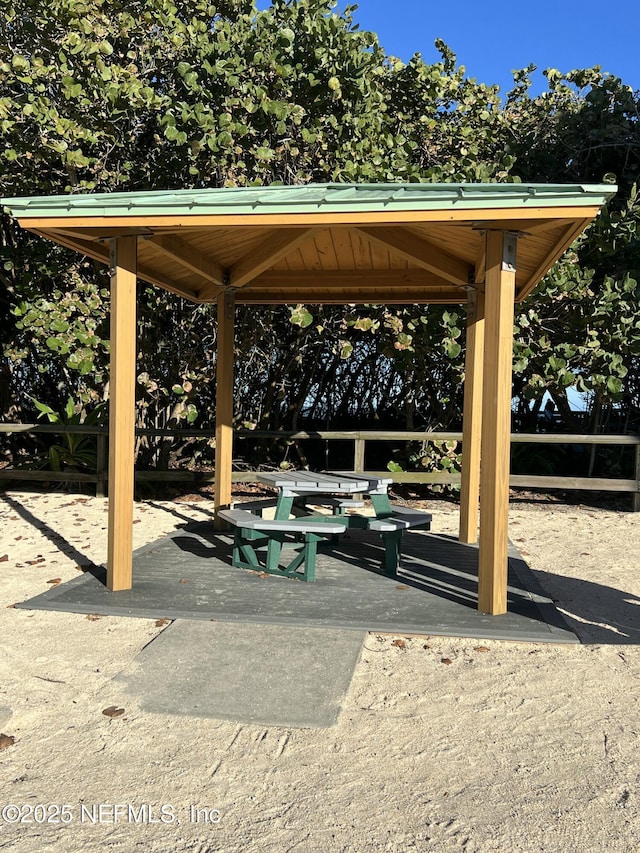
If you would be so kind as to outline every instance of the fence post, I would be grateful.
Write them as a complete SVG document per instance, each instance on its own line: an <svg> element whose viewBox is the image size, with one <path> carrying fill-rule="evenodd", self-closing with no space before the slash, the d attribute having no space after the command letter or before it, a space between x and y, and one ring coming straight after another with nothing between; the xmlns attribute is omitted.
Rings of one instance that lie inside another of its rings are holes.
<svg viewBox="0 0 640 853"><path fill-rule="evenodd" d="M632 498L632 511L636 512L640 512L640 444L635 444L635 473L634 475L637 482L636 486L636 490Z"/></svg>
<svg viewBox="0 0 640 853"><path fill-rule="evenodd" d="M365 458L365 439L361 437L354 439L354 466L353 470L360 472L364 470Z"/></svg>
<svg viewBox="0 0 640 853"><path fill-rule="evenodd" d="M105 497L105 477L106 455L106 435L97 435L97 442L96 473L97 476L96 487L96 497L103 498Z"/></svg>

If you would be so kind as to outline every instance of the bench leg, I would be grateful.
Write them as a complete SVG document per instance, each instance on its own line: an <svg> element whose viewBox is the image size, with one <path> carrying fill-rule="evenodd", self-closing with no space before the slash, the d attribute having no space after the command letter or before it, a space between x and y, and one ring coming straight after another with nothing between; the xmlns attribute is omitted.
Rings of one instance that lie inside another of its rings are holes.
<svg viewBox="0 0 640 853"><path fill-rule="evenodd" d="M252 540L256 541L255 537L248 536L242 529L236 528L234 539L234 544L232 562L233 566L258 570L262 568L259 562L256 550ZM264 537L260 537L260 541L264 541Z"/></svg>
<svg viewBox="0 0 640 853"><path fill-rule="evenodd" d="M318 543L322 538L319 534L307 533L305 536L305 542L303 551L304 557L304 565L303 580L310 582L315 581L315 574L317 550Z"/></svg>
<svg viewBox="0 0 640 853"><path fill-rule="evenodd" d="M315 580L315 573L318 543L325 538L320 534L311 532L304 534L304 538L295 543L285 542L285 534L267 536L238 528L235 535L232 564L237 567L311 582ZM297 549L294 557L286 566L280 566L279 561L284 544ZM266 552L264 566L258 559L257 547ZM301 566L303 571L297 571Z"/></svg>
<svg viewBox="0 0 640 853"><path fill-rule="evenodd" d="M399 564L401 551L402 530L386 532L381 534L385 549L384 562L384 569L385 575L392 577L396 575Z"/></svg>

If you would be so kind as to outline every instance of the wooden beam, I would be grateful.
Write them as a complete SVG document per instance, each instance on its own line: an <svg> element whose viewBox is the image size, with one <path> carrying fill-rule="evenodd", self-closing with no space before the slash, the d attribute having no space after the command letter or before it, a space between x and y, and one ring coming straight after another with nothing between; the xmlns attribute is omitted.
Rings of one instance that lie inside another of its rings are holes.
<svg viewBox="0 0 640 853"><path fill-rule="evenodd" d="M209 283L200 288L197 292L197 294L194 300L199 303L211 303L217 300L217 297L225 290L225 286L219 286L212 283Z"/></svg>
<svg viewBox="0 0 640 853"><path fill-rule="evenodd" d="M149 239L149 243L158 248L160 252L178 262L186 269L197 274L207 281L217 285L222 285L224 280L224 270L215 260L206 256L183 240L178 237L167 235L158 235Z"/></svg>
<svg viewBox="0 0 640 853"><path fill-rule="evenodd" d="M417 264L421 267L456 285L465 286L469 283L473 268L470 264L445 252L434 244L402 228L377 227L371 228L356 228L370 240L382 246L411 263Z"/></svg>
<svg viewBox="0 0 640 853"><path fill-rule="evenodd" d="M478 519L480 476L480 460L482 425L482 401L484 342L484 293L480 291L470 291L469 295L466 334L466 351L463 412L462 473L460 507L459 540L465 543L476 543L478 534Z"/></svg>
<svg viewBox="0 0 640 853"><path fill-rule="evenodd" d="M234 334L235 318L235 302L233 292L225 291L217 298L218 316L216 378L216 430L214 499L215 525L218 530L225 526L216 513L221 509L229 509L231 502L233 436Z"/></svg>
<svg viewBox="0 0 640 853"><path fill-rule="evenodd" d="M152 230L165 227L194 229L211 226L222 227L236 226L281 228L318 226L328 228L337 225L399 224L404 223L439 222L443 223L464 222L470 225L484 221L494 223L502 221L508 222L511 230L512 223L522 219L592 220L599 211L598 205L580 205L556 207L540 206L531 206L527 204L517 208L492 209L448 208L436 210L403 210L354 211L345 210L328 212L272 213L243 213L156 215L30 217L23 214L18 216L19 225L28 229L39 229L105 227L110 229L125 228L141 228Z"/></svg>
<svg viewBox="0 0 640 853"><path fill-rule="evenodd" d="M67 228L56 228L56 233L74 237L76 236L89 241L102 242L108 247L112 239L128 236L147 237L153 236L153 233L146 227L137 226L126 228L118 228L118 233L114 235L112 229L101 227Z"/></svg>
<svg viewBox="0 0 640 853"><path fill-rule="evenodd" d="M74 250L105 264L109 264L109 250L103 243L84 240L75 236L56 231L48 232L33 230L38 235L51 240L70 249ZM160 287L195 302L200 301L199 292L186 285L182 284L140 265L137 268L137 277Z"/></svg>
<svg viewBox="0 0 640 853"><path fill-rule="evenodd" d="M136 339L136 271L137 237L125 237L111 242L111 337L109 399L109 491L107 585L110 590L123 590L132 588L132 538L134 479Z"/></svg>
<svg viewBox="0 0 640 853"><path fill-rule="evenodd" d="M283 290L294 289L299 291L309 287L333 289L338 288L350 289L354 288L373 289L378 288L391 292L396 287L413 287L426 290L432 287L435 291L445 289L450 292L459 292L461 301L466 301L466 284L464 289L446 283L440 278L425 269L406 269L360 270L270 270L263 273L251 282L250 288L255 289L264 287Z"/></svg>
<svg viewBox="0 0 640 853"><path fill-rule="evenodd" d="M542 233L548 230L556 228L562 223L553 217L553 208L549 208L549 215L547 220L541 220L513 219L512 221L504 220L499 223L502 230L510 230L516 232L525 232L528 234L533 234ZM474 230L484 231L495 227L495 221L489 220L484 221L474 221L473 226Z"/></svg>
<svg viewBox="0 0 640 853"><path fill-rule="evenodd" d="M287 254L291 252L312 236L316 229L304 228L283 228L277 230L241 260L232 265L229 270L230 280L230 285L236 288L241 288L258 276Z"/></svg>
<svg viewBox="0 0 640 853"><path fill-rule="evenodd" d="M485 334L482 419L478 599L478 610L495 615L506 613L507 605L508 532L510 437L512 386L512 354L517 236L499 231L488 231L486 235Z"/></svg>
<svg viewBox="0 0 640 853"><path fill-rule="evenodd" d="M293 305L301 303L342 305L349 304L382 304L386 305L435 304L448 305L465 302L466 296L463 292L446 290L432 290L400 288L375 290L364 287L362 289L345 291L340 289L320 290L309 289L288 291L264 289L241 290L237 292L236 304L251 305L266 305L270 304Z"/></svg>

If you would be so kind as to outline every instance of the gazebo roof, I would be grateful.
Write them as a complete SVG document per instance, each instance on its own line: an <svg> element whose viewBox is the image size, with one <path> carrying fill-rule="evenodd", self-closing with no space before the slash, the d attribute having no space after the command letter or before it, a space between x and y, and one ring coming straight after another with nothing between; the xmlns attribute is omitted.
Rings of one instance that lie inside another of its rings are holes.
<svg viewBox="0 0 640 853"><path fill-rule="evenodd" d="M519 236L516 278L516 300L524 299L617 189L609 185L488 184L316 184L301 186L112 193L2 199L2 203L25 228L107 264L111 238L138 235L138 276L196 302L211 302L225 289L234 288L237 303L364 303L466 302L468 287L484 282L484 231L495 229L515 231Z"/></svg>

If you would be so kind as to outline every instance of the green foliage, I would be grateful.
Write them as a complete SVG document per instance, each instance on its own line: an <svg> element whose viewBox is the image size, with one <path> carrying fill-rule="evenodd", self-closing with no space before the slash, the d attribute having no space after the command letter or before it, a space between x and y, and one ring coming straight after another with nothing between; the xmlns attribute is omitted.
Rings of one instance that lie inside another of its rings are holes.
<svg viewBox="0 0 640 853"><path fill-rule="evenodd" d="M64 470L96 470L97 455L95 437L83 435L79 433L62 433L62 443L53 443L48 449L47 458L36 462L37 467L47 467L51 470L58 472ZM46 417L51 424L57 424L64 427L82 425L91 426L101 422L104 412L104 404L96 405L89 414L84 414L84 407L76 405L70 396L62 412L55 412L51 407L32 398L32 402L39 413L38 418Z"/></svg>
<svg viewBox="0 0 640 853"><path fill-rule="evenodd" d="M430 473L460 474L462 465L461 443L456 441L440 441L426 440L422 442L410 442L396 459L387 463L387 469L392 472L401 472L406 470ZM436 484L429 486L433 492L449 494L458 492L460 487L456 484Z"/></svg>
<svg viewBox="0 0 640 853"><path fill-rule="evenodd" d="M427 65L417 53L407 64L386 54L375 35L358 29L356 6L339 13L333 0L274 0L268 9L258 12L251 0L109 3L92 0L8 0L0 14L0 194L5 196L73 192L306 183L313 181L505 181L598 182L614 176L621 189L617 198L520 308L516 321L514 391L523 414L548 391L568 416L567 388L575 382L601 405L640 405L639 242L640 147L637 92L597 69L547 72L548 90L536 98L529 95L532 66L514 74L514 87L502 103L497 89L469 79L448 46L438 41L439 61ZM431 306L301 306L238 309L236 398L238 420L266 428L294 428L302 415L328 423L381 420L408 427L447 428L460 422L465 319L462 311ZM70 396L85 408L105 399L108 370L108 281L103 268L25 232L3 215L0 221L0 407L4 415L18 419L31 394L58 412ZM164 427L180 422L210 425L215 415L215 307L191 305L156 288L139 288L138 425ZM420 456L405 464L423 466ZM141 459L150 455L142 440Z"/></svg>
<svg viewBox="0 0 640 853"><path fill-rule="evenodd" d="M523 401L540 399L549 390L567 423L572 425L566 389L575 383L578 390L591 393L595 409L621 403L638 408L640 401L638 358L640 351L640 314L638 310L640 263L640 201L636 192L640 175L639 95L612 75L603 75L598 67L564 74L550 68L546 73L550 90L537 98L528 97L530 67L516 75L516 84L504 108L512 130L508 149L517 157L514 170L523 181L580 182L618 182L620 192L568 254L564 256L525 303L516 323L514 366L517 373L514 390Z"/></svg>
<svg viewBox="0 0 640 853"><path fill-rule="evenodd" d="M495 133L501 122L497 91L467 80L446 45L440 44L442 61L428 66L416 55L407 65L385 55L374 34L359 30L349 9L339 15L332 0L275 0L268 10L257 12L251 2L173 4L155 0L124 4L54 0L48 4L11 0L0 16L0 128L0 195L16 195L200 186L236 186L317 181L473 180L506 176L511 160ZM0 298L5 386L2 410L16 414L25 402L23 388L58 407L69 393L86 403L103 397L108 355L104 273L65 250L28 235L3 216L1 245ZM139 421L163 427L184 415L193 420L196 406L206 421L213 416L211 336L198 341L204 311L148 288L138 297L142 350L137 373L151 377L139 387ZM308 333L309 346L337 353L341 362L350 362L358 349L332 310L324 328L310 327L312 312L300 305L287 319ZM405 328L394 331L387 318L383 346L394 357L414 352L414 336ZM285 314L266 311L264 325L279 324L274 341L287 341ZM280 388L303 389L313 378L279 379ZM188 381L196 389L188 402L172 390ZM291 400L274 420L300 409L300 400ZM277 364L289 364L278 348Z"/></svg>

